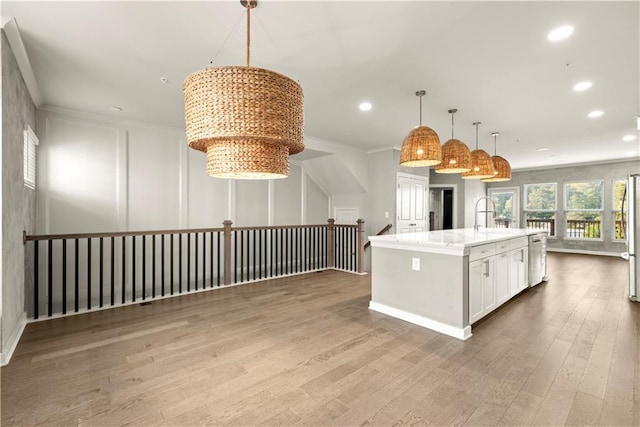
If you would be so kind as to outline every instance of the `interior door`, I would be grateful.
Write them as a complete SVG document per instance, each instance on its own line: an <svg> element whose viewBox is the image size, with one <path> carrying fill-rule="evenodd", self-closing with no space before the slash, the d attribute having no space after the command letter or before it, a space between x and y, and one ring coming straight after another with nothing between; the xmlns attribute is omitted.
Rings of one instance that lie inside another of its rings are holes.
<svg viewBox="0 0 640 427"><path fill-rule="evenodd" d="M494 224L488 224L489 227L502 228L519 228L519 188L515 187L510 188L490 188L488 191L488 195L495 203L495 207Z"/></svg>
<svg viewBox="0 0 640 427"><path fill-rule="evenodd" d="M396 200L397 204L396 211L396 229L401 233L413 233L427 231L428 223L426 194L428 187L428 178L426 177L403 174L398 174L397 179L397 191Z"/></svg>

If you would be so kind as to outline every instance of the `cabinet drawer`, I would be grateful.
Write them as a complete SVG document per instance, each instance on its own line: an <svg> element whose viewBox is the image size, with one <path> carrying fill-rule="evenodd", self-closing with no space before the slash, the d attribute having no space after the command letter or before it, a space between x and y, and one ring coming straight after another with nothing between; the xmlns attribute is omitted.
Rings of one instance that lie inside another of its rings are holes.
<svg viewBox="0 0 640 427"><path fill-rule="evenodd" d="M470 248L469 257L469 262L476 260L491 256L496 253L496 243L491 243L493 244L488 244L476 246Z"/></svg>
<svg viewBox="0 0 640 427"><path fill-rule="evenodd" d="M513 249L528 246L528 237L517 237L519 238L512 239L509 241L510 245L510 249Z"/></svg>
<svg viewBox="0 0 640 427"><path fill-rule="evenodd" d="M506 241L502 241L496 242L496 253L500 253L508 251L510 248L510 240L504 240Z"/></svg>

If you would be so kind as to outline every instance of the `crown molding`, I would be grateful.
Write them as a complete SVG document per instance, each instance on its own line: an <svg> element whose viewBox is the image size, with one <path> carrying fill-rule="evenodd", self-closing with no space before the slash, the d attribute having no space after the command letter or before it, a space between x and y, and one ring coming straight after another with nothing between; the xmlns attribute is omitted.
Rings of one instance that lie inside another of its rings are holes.
<svg viewBox="0 0 640 427"><path fill-rule="evenodd" d="M16 19L12 18L3 27L6 37L16 59L18 66L26 85L28 91L36 108L40 108L43 104L43 98L35 77L27 52L20 34L20 31Z"/></svg>

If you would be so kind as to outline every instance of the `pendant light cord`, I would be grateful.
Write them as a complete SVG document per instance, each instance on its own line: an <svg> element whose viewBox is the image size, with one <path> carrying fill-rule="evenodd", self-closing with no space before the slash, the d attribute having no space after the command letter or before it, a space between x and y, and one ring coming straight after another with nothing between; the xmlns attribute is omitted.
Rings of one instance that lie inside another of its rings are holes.
<svg viewBox="0 0 640 427"><path fill-rule="evenodd" d="M452 129L451 130L451 138L453 141L454 137L454 116L455 112L452 111L451 114L451 120L452 126L451 124Z"/></svg>
<svg viewBox="0 0 640 427"><path fill-rule="evenodd" d="M476 128L476 151L478 148L478 127L480 123L481 122L475 122L474 124Z"/></svg>
<svg viewBox="0 0 640 427"><path fill-rule="evenodd" d="M495 133L493 134L494 138L494 156L498 155L497 154L497 134Z"/></svg>
<svg viewBox="0 0 640 427"><path fill-rule="evenodd" d="M247 8L247 14L246 18L247 24L247 35L246 54L246 66L250 68L250 16L251 4L251 0L248 0L246 8Z"/></svg>
<svg viewBox="0 0 640 427"><path fill-rule="evenodd" d="M420 128L422 125L422 96L424 95L419 95L420 104L419 113L420 111L419 123Z"/></svg>

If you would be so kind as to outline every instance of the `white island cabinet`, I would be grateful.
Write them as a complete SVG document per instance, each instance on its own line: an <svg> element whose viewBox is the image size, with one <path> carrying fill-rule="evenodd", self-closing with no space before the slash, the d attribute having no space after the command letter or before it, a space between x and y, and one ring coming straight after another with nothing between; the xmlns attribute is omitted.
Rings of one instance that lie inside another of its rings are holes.
<svg viewBox="0 0 640 427"><path fill-rule="evenodd" d="M505 303L528 286L528 235L539 233L522 229L485 229L477 231L469 229L439 231L370 237L372 248L372 293L370 309L414 323L460 339L468 339L471 335L471 325Z"/></svg>

